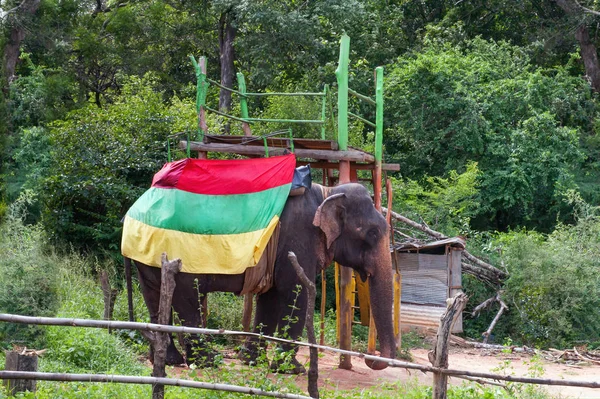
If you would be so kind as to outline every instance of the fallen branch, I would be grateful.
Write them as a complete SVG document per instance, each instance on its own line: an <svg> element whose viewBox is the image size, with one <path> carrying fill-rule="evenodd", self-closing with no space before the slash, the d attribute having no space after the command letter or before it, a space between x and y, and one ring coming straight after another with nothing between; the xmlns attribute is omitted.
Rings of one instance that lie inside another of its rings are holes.
<svg viewBox="0 0 600 399"><path fill-rule="evenodd" d="M434 230L423 224L418 223L404 216L393 211L391 211L386 208L382 208L382 211L387 214L389 212L397 220L423 232L436 239L440 240L448 238L448 237L441 233ZM507 273L486 262L485 262L471 254L465 249L463 252L463 256L478 267L490 273L495 276L497 281L496 285L500 285L501 281L509 276Z"/></svg>
<svg viewBox="0 0 600 399"><path fill-rule="evenodd" d="M505 303L501 300L499 294L497 296L497 300L500 305L500 308L498 312L491 323L487 331L482 334L484 337L483 343L487 343L488 340L494 328L504 311L508 310L508 308Z"/></svg>
<svg viewBox="0 0 600 399"><path fill-rule="evenodd" d="M573 350L577 357L585 361L590 362L596 364L600 364L600 361L592 359L588 357L583 355L578 352L576 347L574 347Z"/></svg>

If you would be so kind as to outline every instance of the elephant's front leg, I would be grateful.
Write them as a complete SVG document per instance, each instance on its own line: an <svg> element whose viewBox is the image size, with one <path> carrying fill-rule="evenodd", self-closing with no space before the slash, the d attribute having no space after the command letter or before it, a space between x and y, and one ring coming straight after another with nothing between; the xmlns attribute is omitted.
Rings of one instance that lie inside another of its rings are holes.
<svg viewBox="0 0 600 399"><path fill-rule="evenodd" d="M279 317L277 330L278 336L295 341L300 338L306 322L307 302L307 293L305 289L296 288L284 293L280 293L283 300L279 301ZM298 350L298 346L286 343L280 345L271 364L271 369L277 372L289 374L301 374L306 372L305 368L296 358Z"/></svg>

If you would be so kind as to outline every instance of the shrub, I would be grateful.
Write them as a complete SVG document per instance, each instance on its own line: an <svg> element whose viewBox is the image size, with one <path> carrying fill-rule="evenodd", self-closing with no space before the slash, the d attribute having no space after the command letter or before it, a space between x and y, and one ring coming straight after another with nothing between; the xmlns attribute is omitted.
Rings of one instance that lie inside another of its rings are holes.
<svg viewBox="0 0 600 399"><path fill-rule="evenodd" d="M6 220L0 227L0 279L0 312L34 316L52 316L58 305L58 297L57 293L58 283L58 260L43 251L44 237L42 230L36 226L25 225L23 221L26 216L26 209L34 200L34 194L30 191L25 191L9 208ZM32 347L43 345L43 331L40 327L22 324L0 323L0 341L4 347L10 344L26 345Z"/></svg>
<svg viewBox="0 0 600 399"><path fill-rule="evenodd" d="M600 332L600 321L597 317L597 310L600 306L600 275L598 271L598 260L600 256L600 218L597 214L598 208L593 208L585 204L578 195L571 193L571 199L578 211L578 222L574 225L559 225L554 232L546 236L533 232L520 231L497 235L494 245L502 249L503 259L509 270L510 276L506 283L506 292L505 297L510 310L503 319L508 333L515 340L531 346L544 346L567 347L579 343L590 343L596 345Z"/></svg>

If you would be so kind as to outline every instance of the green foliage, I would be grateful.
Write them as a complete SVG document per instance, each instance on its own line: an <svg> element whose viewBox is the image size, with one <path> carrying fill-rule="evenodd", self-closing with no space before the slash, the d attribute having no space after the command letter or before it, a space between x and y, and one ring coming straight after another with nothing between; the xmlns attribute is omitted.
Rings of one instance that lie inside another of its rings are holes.
<svg viewBox="0 0 600 399"><path fill-rule="evenodd" d="M57 271L59 267L59 262L57 258L43 252L44 236L39 226L29 226L24 224L27 207L35 200L32 191L25 191L16 202L9 207L5 222L0 227L0 251L3 255L0 259L0 312L33 316L52 316L59 304L57 291L59 282ZM7 347L12 344L30 347L43 346L44 340L44 330L37 326L20 324L0 323L0 346Z"/></svg>
<svg viewBox="0 0 600 399"><path fill-rule="evenodd" d="M66 119L52 124L50 134L52 149L51 154L52 162L51 173L44 185L44 191L50 195L44 196L44 225L51 237L58 241L67 242L79 249L101 253L105 251L116 251L120 238L120 221L129 207L150 185L153 174L158 171L167 158L166 139L174 127L190 126L193 122L193 106L189 104L189 112L185 113L180 101L174 100L172 109L163 103L161 94L152 89L152 80L132 78L122 87L122 95L112 104L100 109L91 104L79 110L69 113Z"/></svg>
<svg viewBox="0 0 600 399"><path fill-rule="evenodd" d="M389 155L400 163L405 178L419 179L423 176L444 176L453 169L462 173L470 162L476 162L481 173L478 180L482 205L476 225L481 228L504 229L509 226L526 225L548 229L554 224L566 189L575 187L574 171L582 166L585 152L578 141L592 132L591 120L597 115L597 107L585 82L569 75L567 68L535 69L522 49L507 44L476 39L457 46L430 44L421 52L400 58L392 67L387 80L386 116L389 120L386 138L386 148Z"/></svg>
<svg viewBox="0 0 600 399"><path fill-rule="evenodd" d="M23 64L20 71L24 75L12 83L10 87L9 102L12 119L11 123L14 128L37 126L62 117L71 109L75 107L77 95L74 91L75 87L63 69L52 69L42 66L36 66L31 59L31 54L23 53L20 58Z"/></svg>
<svg viewBox="0 0 600 399"><path fill-rule="evenodd" d="M415 220L424 219L434 230L443 231L448 235L464 234L469 225L470 221L480 210L480 204L478 186L478 179L481 174L476 163L471 162L466 165L466 170L460 174L453 170L449 172L448 178L436 177L426 177L420 182L416 180L392 178L394 197L393 208Z"/></svg>
<svg viewBox="0 0 600 399"><path fill-rule="evenodd" d="M50 164L49 141L47 130L40 127L23 128L18 139L18 143L12 151L12 162L5 164L5 172L1 179L5 182L4 189L6 198L11 202L18 198L21 193L25 190L30 190L36 194L29 205L26 213L26 223L33 223L38 221L41 213L39 197L43 180L46 176Z"/></svg>
<svg viewBox="0 0 600 399"><path fill-rule="evenodd" d="M509 270L510 276L506 283L506 295L509 307L507 332L514 339L531 346L569 347L577 343L585 342L595 345L600 332L600 323L595 315L595 311L600 305L600 280L597 269L597 261L600 256L600 222L597 209L585 204L578 195L572 193L571 197L578 211L578 220L576 225L559 225L555 231L546 237L537 233L520 231L497 235L494 245L502 249L503 259Z"/></svg>

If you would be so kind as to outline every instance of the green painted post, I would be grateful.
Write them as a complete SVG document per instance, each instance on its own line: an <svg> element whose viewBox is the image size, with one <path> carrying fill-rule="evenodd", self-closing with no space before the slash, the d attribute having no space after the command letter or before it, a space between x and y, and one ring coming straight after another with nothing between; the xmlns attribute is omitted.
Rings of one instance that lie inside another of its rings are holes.
<svg viewBox="0 0 600 399"><path fill-rule="evenodd" d="M206 57L199 57L198 63L192 55L189 55L195 69L197 82L196 108L198 117L198 134L203 135L207 130L206 122L204 116L204 111L203 107L205 106L208 87L209 83L207 82L206 71Z"/></svg>
<svg viewBox="0 0 600 399"><path fill-rule="evenodd" d="M376 119L375 142L375 158L377 163L382 164L382 154L383 132L383 115L384 109L383 104L384 100L383 95L383 74L384 70L381 66L376 68L375 72L376 86Z"/></svg>
<svg viewBox="0 0 600 399"><path fill-rule="evenodd" d="M345 34L341 37L340 46L340 54L338 66L335 72L338 84L338 142L339 150L347 150L348 134L348 75L349 61L350 37Z"/></svg>
<svg viewBox="0 0 600 399"><path fill-rule="evenodd" d="M245 96L244 95L246 92L246 85L244 75L240 72L236 73L238 84L238 88L239 92L243 95L240 95L240 107L241 117L245 119L249 117L248 110L247 100Z"/></svg>
<svg viewBox="0 0 600 399"><path fill-rule="evenodd" d="M322 112L321 119L323 122L323 124L321 128L321 139L324 140L326 139L325 132L326 112L326 107L327 97L328 87L327 83L324 87L322 105Z"/></svg>
<svg viewBox="0 0 600 399"><path fill-rule="evenodd" d="M240 71L236 74L238 82L238 88L240 95L240 111L242 119L248 119L249 117L247 98L245 95L247 91L246 84L244 76ZM251 132L249 124L246 122L242 122L242 128L246 136L250 136Z"/></svg>

